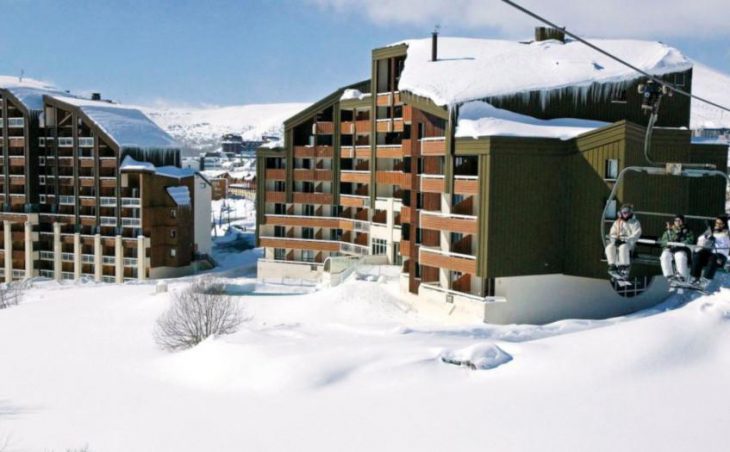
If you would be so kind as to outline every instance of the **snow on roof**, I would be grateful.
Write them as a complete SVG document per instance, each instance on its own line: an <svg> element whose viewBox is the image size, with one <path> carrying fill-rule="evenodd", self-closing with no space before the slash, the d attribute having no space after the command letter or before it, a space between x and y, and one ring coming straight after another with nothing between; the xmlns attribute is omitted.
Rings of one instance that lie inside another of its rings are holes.
<svg viewBox="0 0 730 452"><path fill-rule="evenodd" d="M722 73L700 63L694 62L692 82L692 93L696 95L712 101L726 107L730 107L730 76L726 74ZM690 127L693 129L719 129L730 128L730 112L725 111L693 98L691 102L691 114Z"/></svg>
<svg viewBox="0 0 730 452"><path fill-rule="evenodd" d="M345 89L339 100L361 100L370 96L370 93L363 93L359 90L355 89Z"/></svg>
<svg viewBox="0 0 730 452"><path fill-rule="evenodd" d="M189 188L186 186L174 186L172 187L167 187L166 190L169 195L174 201L178 206L188 206L191 204L191 200Z"/></svg>
<svg viewBox="0 0 730 452"><path fill-rule="evenodd" d="M272 149L284 148L285 144L283 139L278 140L274 140L266 142L259 146L259 148Z"/></svg>
<svg viewBox="0 0 730 452"><path fill-rule="evenodd" d="M462 105L460 109L456 132L456 137L510 136L525 137L557 138L565 141L595 129L607 126L606 122L567 118L563 118L547 120L539 119L497 108L485 102L479 101L473 101Z"/></svg>
<svg viewBox="0 0 730 452"><path fill-rule="evenodd" d="M200 173L210 179L214 179L219 178L229 173L225 170L204 170L200 172Z"/></svg>
<svg viewBox="0 0 730 452"><path fill-rule="evenodd" d="M404 68L399 83L399 90L430 98L439 106L451 106L472 100L524 92L548 90L579 86L584 87L596 83L621 82L636 79L640 74L576 41L559 42L554 40L525 43L501 40L440 37L438 41L438 61L431 62L431 39L426 39L403 41L408 47ZM654 75L658 75L691 69L692 63L676 49L657 42L633 40L615 40L593 39L590 42Z"/></svg>
<svg viewBox="0 0 730 452"><path fill-rule="evenodd" d="M179 144L140 110L136 108L104 101L95 101L64 96L52 96L57 100L79 108L83 112L103 130L122 148L157 149L180 149Z"/></svg>
<svg viewBox="0 0 730 452"><path fill-rule="evenodd" d="M43 95L49 95L72 96L49 83L32 79L23 78L22 81L16 77L4 76L0 76L0 89L4 89L10 92L14 96L29 110L42 111L44 104Z"/></svg>
<svg viewBox="0 0 730 452"><path fill-rule="evenodd" d="M128 155L123 160L119 170L124 171L137 171L150 172L161 176L179 179L194 176L195 174L195 170L188 168L180 168L173 166L167 166L157 167L153 164L148 162L140 162Z"/></svg>

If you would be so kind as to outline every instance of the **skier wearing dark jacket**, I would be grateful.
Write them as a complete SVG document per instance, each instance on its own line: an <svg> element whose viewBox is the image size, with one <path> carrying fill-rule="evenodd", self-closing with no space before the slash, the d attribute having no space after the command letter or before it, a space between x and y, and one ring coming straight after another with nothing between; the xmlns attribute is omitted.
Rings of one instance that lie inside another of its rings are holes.
<svg viewBox="0 0 730 452"><path fill-rule="evenodd" d="M676 279L683 281L689 280L689 269L688 264L691 251L689 247L673 245L668 245L671 243L680 243L688 245L694 245L695 238L693 233L685 226L685 217L680 214L674 216L673 223L667 223L667 227L659 242L664 248L660 257L660 261L664 277L670 280L675 278L675 273L672 267L673 260L676 267Z"/></svg>

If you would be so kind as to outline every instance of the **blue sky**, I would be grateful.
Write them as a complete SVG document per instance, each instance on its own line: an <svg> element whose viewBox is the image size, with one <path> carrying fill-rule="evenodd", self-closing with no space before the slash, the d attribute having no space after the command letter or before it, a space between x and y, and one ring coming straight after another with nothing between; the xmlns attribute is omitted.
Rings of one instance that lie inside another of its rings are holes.
<svg viewBox="0 0 730 452"><path fill-rule="evenodd" d="M340 86L369 77L370 49L403 39L428 36L435 23L441 23L445 35L484 37L530 37L535 22L495 0L267 0L0 0L0 16L5 18L0 29L0 74L17 75L22 69L28 77L50 81L66 89L85 92L100 91L105 97L142 104L234 105L239 104L315 100ZM601 12L587 7L584 0L553 1L526 0L522 3L587 36L622 36L661 40L681 49L688 56L730 74L730 29L716 16L729 17L723 0L696 0L696 12L689 13L686 7L673 13L673 0L646 0L629 15L624 0L606 0Z"/></svg>

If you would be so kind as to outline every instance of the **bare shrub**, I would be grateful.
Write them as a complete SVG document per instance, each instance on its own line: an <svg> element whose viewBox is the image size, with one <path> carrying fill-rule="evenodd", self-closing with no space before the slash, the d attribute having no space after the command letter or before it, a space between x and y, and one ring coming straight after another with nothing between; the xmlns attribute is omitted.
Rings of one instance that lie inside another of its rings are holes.
<svg viewBox="0 0 730 452"><path fill-rule="evenodd" d="M230 297L225 294L225 286L221 283L207 278L197 280L186 289L173 295L173 301L171 306L157 321L155 332L155 339L159 346L166 350L173 351L191 348L210 336L230 334L235 332L243 320L241 311Z"/></svg>
<svg viewBox="0 0 730 452"><path fill-rule="evenodd" d="M13 306L18 305L22 300L24 288L23 283L8 283L0 284L0 309L4 309Z"/></svg>

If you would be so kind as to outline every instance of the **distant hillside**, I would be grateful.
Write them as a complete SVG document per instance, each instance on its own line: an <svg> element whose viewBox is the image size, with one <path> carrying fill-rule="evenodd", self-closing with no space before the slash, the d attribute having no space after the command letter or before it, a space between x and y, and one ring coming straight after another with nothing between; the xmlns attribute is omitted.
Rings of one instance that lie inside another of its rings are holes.
<svg viewBox="0 0 730 452"><path fill-rule="evenodd" d="M281 136L283 121L310 105L305 103L283 103L281 104L266 104L204 108L165 108L143 107L144 112L150 116L157 124L169 133L184 146L188 153L196 153L200 151L214 150L220 147L220 137L227 133L234 133L242 135L245 140L258 140L264 135L272 135Z"/></svg>

